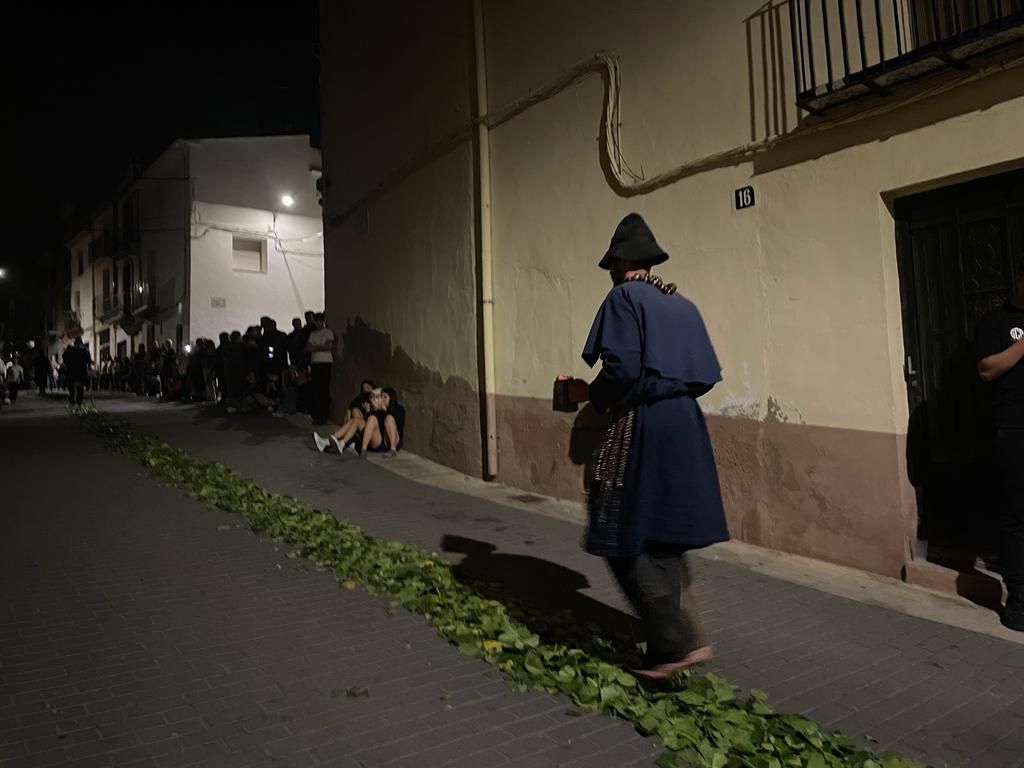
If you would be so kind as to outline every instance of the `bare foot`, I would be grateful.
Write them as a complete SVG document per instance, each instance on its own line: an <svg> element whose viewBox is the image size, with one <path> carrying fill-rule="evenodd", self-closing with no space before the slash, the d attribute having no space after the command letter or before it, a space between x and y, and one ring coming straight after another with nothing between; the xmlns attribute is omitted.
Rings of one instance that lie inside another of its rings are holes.
<svg viewBox="0 0 1024 768"><path fill-rule="evenodd" d="M711 646L703 646L692 651L680 660L657 665L650 669L632 671L634 675L648 681L657 682L668 681L681 672L694 666L710 662L714 656Z"/></svg>

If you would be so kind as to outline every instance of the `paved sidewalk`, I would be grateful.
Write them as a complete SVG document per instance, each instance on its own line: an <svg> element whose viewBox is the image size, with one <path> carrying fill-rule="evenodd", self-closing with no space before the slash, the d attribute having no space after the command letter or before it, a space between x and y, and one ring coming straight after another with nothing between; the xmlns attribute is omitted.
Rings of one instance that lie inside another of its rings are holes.
<svg viewBox="0 0 1024 768"><path fill-rule="evenodd" d="M5 480L0 509L0 759L2 767L260 768L264 766L350 768L460 766L650 766L660 750L656 740L640 738L627 723L599 715L569 716L564 700L544 694L512 692L489 664L460 655L422 619L361 592L340 589L332 575L285 557L284 547L259 541L232 516L209 509L147 477L135 460L110 455L63 412L63 404L24 397L17 407L0 415L0 474ZM244 464L247 452L235 434L210 425L196 429ZM186 426L195 415L167 408L140 415Z"/></svg>
<svg viewBox="0 0 1024 768"><path fill-rule="evenodd" d="M1011 768L1024 763L1024 646L863 604L771 578L722 562L701 560L694 563L706 627L718 652L714 669L738 685L767 689L776 708L804 713L878 750L892 749L939 766ZM533 574L567 606L583 611L626 610L601 561L580 551L578 525L408 481L368 462L315 453L308 433L285 420L258 416L226 416L218 410L124 401L104 404L180 447L225 463L271 489L294 496L358 524L375 536L398 539L440 552L448 542L453 563L465 557L475 570L504 582L510 591Z"/></svg>

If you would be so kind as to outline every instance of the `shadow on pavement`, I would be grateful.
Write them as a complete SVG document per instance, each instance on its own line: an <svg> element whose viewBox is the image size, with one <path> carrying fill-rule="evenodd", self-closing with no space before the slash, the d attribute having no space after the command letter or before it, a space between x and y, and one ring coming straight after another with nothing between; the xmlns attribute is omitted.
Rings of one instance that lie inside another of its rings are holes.
<svg viewBox="0 0 1024 768"><path fill-rule="evenodd" d="M299 428L285 418L273 417L265 413L242 411L229 414L223 405L211 403L197 407L193 404L181 403L173 407L190 408L192 412L192 423L197 426L216 422L218 430L224 431L233 430L249 434L244 440L244 445L252 447L261 445L278 438L289 436L294 437L300 434Z"/></svg>
<svg viewBox="0 0 1024 768"><path fill-rule="evenodd" d="M567 567L532 556L498 553L494 544L446 533L441 542L443 552L465 554L464 560L451 568L455 577L479 595L505 603L513 617L529 627L546 642L580 648L597 657L629 667L638 663L636 618L582 594L591 585L584 575Z"/></svg>

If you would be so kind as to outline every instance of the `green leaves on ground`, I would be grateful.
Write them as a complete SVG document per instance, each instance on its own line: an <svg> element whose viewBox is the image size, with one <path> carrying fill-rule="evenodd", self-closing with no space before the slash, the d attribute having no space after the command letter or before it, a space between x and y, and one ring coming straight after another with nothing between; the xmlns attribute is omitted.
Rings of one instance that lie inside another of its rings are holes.
<svg viewBox="0 0 1024 768"><path fill-rule="evenodd" d="M552 641L543 629L549 619L534 617L456 579L438 556L404 544L370 538L360 529L294 499L271 493L220 464L198 458L128 426L121 418L86 408L73 411L89 431L104 438L112 450L137 458L156 478L187 491L215 508L241 515L255 532L295 548L294 553L336 573L341 587L353 590L358 584L374 595L383 597L427 618L440 634L469 656L479 657L501 669L510 685L519 690L537 688L567 696L581 710L599 710L630 720L642 733L659 736L669 750L656 761L661 768L687 765L705 768L918 768L921 764L899 757L878 758L801 716L775 714L764 692L755 690L743 695L725 679L712 674L683 676L679 690L653 693L640 687L636 679L615 662L614 644L579 632L559 635L574 638L572 643ZM366 696L365 688L347 688L346 696Z"/></svg>

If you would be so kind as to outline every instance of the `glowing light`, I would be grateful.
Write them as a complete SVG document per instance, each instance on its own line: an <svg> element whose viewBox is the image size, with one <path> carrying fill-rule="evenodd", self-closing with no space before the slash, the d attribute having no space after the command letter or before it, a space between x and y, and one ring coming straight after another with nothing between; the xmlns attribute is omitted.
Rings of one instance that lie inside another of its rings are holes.
<svg viewBox="0 0 1024 768"><path fill-rule="evenodd" d="M284 194L281 199L282 204L287 207L291 207L294 203L294 199L290 194Z"/></svg>

